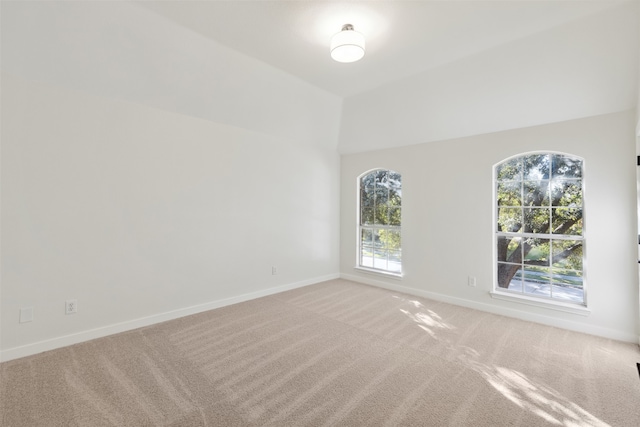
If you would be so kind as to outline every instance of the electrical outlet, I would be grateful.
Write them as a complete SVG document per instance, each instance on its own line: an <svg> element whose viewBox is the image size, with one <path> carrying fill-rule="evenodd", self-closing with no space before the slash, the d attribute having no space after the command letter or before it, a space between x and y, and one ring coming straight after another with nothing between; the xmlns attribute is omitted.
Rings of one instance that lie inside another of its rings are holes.
<svg viewBox="0 0 640 427"><path fill-rule="evenodd" d="M277 275L278 273L277 268L276 266L272 266L272 275Z"/></svg>
<svg viewBox="0 0 640 427"><path fill-rule="evenodd" d="M468 276L468 286L475 287L476 285L476 278L472 276Z"/></svg>
<svg viewBox="0 0 640 427"><path fill-rule="evenodd" d="M77 300L73 299L74 300L66 300L65 303L65 314L70 315L68 314L73 314L77 313Z"/></svg>

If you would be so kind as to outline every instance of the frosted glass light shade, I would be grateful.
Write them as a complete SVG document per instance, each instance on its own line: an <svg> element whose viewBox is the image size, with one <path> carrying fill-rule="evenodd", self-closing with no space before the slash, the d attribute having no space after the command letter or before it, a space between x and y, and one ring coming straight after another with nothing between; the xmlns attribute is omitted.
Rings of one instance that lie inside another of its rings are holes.
<svg viewBox="0 0 640 427"><path fill-rule="evenodd" d="M365 40L362 34L353 30L353 26L346 24L339 33L335 34L332 38L330 47L331 57L336 61L346 63L358 61L365 55Z"/></svg>

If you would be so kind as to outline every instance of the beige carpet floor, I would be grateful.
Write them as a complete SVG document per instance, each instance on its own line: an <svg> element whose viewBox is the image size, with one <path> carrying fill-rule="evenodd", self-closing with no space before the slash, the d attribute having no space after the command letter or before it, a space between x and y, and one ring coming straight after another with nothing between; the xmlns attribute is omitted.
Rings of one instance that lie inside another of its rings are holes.
<svg viewBox="0 0 640 427"><path fill-rule="evenodd" d="M0 426L413 426L640 426L640 380L636 365L640 360L639 346L517 320L341 280L335 280L0 364Z"/></svg>

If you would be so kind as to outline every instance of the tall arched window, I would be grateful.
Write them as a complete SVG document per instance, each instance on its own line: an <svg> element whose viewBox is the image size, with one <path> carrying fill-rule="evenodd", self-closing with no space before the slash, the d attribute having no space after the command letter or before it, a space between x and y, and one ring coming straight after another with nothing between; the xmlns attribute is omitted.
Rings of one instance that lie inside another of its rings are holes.
<svg viewBox="0 0 640 427"><path fill-rule="evenodd" d="M365 268L393 274L400 275L402 270L401 265L401 174L390 170L377 169L369 172L359 178L359 192L360 196L359 205L359 266Z"/></svg>
<svg viewBox="0 0 640 427"><path fill-rule="evenodd" d="M586 301L584 287L584 257L585 251L583 197L583 160L575 156L557 153L531 153L505 160L495 166L495 225L496 271L495 290L559 301L584 305Z"/></svg>

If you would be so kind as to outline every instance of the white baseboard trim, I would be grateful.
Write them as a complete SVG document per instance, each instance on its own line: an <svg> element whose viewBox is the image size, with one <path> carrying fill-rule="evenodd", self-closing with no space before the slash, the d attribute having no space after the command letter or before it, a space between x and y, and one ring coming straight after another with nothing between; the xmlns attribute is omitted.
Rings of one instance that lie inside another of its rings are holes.
<svg viewBox="0 0 640 427"><path fill-rule="evenodd" d="M421 297L491 313L569 330L621 341L636 343L640 344L640 337L635 334L620 331L547 316L509 308L482 303L437 293L372 279L349 274L341 273L340 277L346 280L352 281Z"/></svg>
<svg viewBox="0 0 640 427"><path fill-rule="evenodd" d="M340 273L327 275L249 293L196 305L171 311L101 327L72 334L41 341L0 351L0 363L79 343L119 333L128 331L179 318L238 303L295 289L329 280L340 278Z"/></svg>

